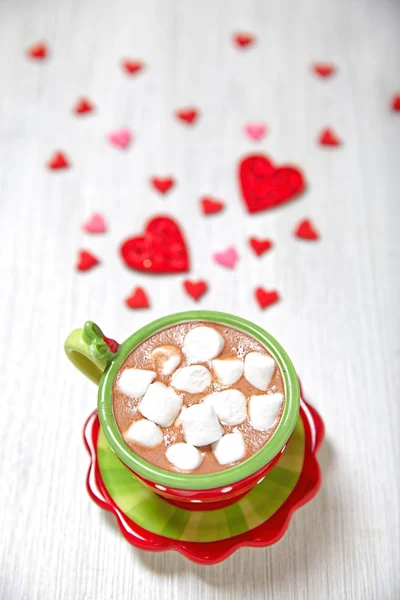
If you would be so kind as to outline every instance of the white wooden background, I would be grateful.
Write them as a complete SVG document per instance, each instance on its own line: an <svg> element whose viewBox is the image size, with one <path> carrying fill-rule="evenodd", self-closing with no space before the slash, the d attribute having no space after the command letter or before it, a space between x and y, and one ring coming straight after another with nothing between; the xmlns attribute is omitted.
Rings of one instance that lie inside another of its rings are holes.
<svg viewBox="0 0 400 600"><path fill-rule="evenodd" d="M400 116L387 108L392 94L400 88L400 3L396 0L215 1L107 0L0 0L0 269L1 385L0 598L7 600L54 600L153 599L390 600L399 597L399 442L399 250ZM90 502L83 485L89 460L80 438L84 421L95 406L96 390L65 359L61 345L69 330L92 318L111 336L121 341L142 324L169 312L195 307L180 287L184 276L151 277L124 270L116 251L123 237L140 231L146 218L161 211L178 217L190 242L194 276L208 279L212 288L199 307L231 311L253 320L277 336L294 360L307 394L327 423L327 438L320 455L325 480L319 496L296 514L285 538L273 548L241 550L222 565L207 568L195 565L175 553L152 555L135 550L122 539L112 518ZM241 156L256 148L304 168L310 189L301 199L276 211L250 216L243 211L236 182L236 166ZM107 214L110 234L90 239L79 226L94 209ZM135 285L145 285L154 304L149 311L129 311L121 302ZM290 234L299 219L310 215L322 233L321 243L300 242ZM102 266L84 275L74 272L75 254L83 246L101 255ZM283 302L262 313L251 292L258 285L281 290ZM126 153L110 146L104 139L108 130L130 126L136 139ZM211 253L236 243L241 261L233 272L213 264ZM207 193L226 200L227 211L208 219L199 215L198 198ZM321 149L315 142L318 131L331 124L346 143L338 150ZM259 260L252 254L245 241L251 233L274 239L277 247ZM271 131L258 146L245 138L240 128L248 121L266 121ZM149 176L171 174L179 180L176 189L164 198L150 189ZM66 151L74 166L68 172L49 172L44 166L53 149ZM51 56L45 63L27 60L23 49L42 37L50 44ZM202 110L197 126L189 128L172 117L174 109L193 104ZM331 80L320 80L310 72L310 63L320 60L335 61L340 71ZM78 119L71 114L71 107L82 93L96 102L97 114ZM244 52L232 46L231 35L237 29L256 33L257 44ZM131 79L118 66L123 56L143 59L149 68Z"/></svg>

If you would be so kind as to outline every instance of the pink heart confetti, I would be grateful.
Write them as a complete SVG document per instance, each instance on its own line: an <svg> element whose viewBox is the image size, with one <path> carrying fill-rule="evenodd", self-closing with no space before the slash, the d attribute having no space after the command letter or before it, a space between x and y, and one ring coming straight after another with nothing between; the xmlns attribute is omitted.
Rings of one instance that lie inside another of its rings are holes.
<svg viewBox="0 0 400 600"><path fill-rule="evenodd" d="M103 216L99 213L93 213L89 219L84 223L82 224L82 228L85 232L94 234L103 233L107 231L107 227L106 222Z"/></svg>
<svg viewBox="0 0 400 600"><path fill-rule="evenodd" d="M261 123L249 123L244 126L244 131L247 136L248 137L253 140L257 141L263 138L267 132L267 126Z"/></svg>
<svg viewBox="0 0 400 600"><path fill-rule="evenodd" d="M239 257L237 251L235 247L230 247L223 251L218 252L213 255L214 260L219 264L228 268L232 269L234 268Z"/></svg>
<svg viewBox="0 0 400 600"><path fill-rule="evenodd" d="M128 147L132 139L132 135L131 131L127 128L123 128L114 132L110 132L107 136L108 141L115 146L124 149Z"/></svg>

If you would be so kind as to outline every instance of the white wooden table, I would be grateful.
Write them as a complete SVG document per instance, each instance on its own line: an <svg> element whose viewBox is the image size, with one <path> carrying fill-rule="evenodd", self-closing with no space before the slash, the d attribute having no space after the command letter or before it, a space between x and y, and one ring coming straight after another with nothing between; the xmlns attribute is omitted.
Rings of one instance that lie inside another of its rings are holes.
<svg viewBox="0 0 400 600"><path fill-rule="evenodd" d="M67 0L1 0L0 5L0 259L1 391L0 598L6 600L179 599L390 600L399 597L399 442L399 250L400 116L388 110L389 99L400 86L400 4L394 0L249 1ZM324 479L321 494L295 515L288 533L274 548L241 550L223 564L208 568L194 565L175 553L152 555L135 550L122 539L113 520L89 501L84 483L88 460L81 437L83 423L96 404L96 389L74 370L63 355L62 342L69 331L89 318L99 323L107 334L121 341L139 326L169 312L192 308L195 303L181 292L183 276L151 277L126 270L116 252L123 237L140 231L147 217L160 212L177 216L190 240L193 277L207 278L212 288L198 306L236 313L258 322L278 338L293 358L308 397L325 419L328 437L320 453ZM256 147L280 162L296 162L304 168L310 189L298 202L254 216L245 214L235 179L238 159ZM94 210L104 212L110 224L110 234L90 238L81 232L81 222ZM296 222L309 215L323 234L319 244L301 242L291 235ZM145 286L153 302L151 311L128 311L122 301L135 285ZM127 152L116 150L105 141L106 132L122 126L131 126L136 139ZM87 246L102 258L102 266L84 275L74 272L76 251ZM255 303L252 290L258 285L281 290L282 302L263 313ZM227 201L226 212L207 219L199 214L198 199L206 193ZM233 272L213 264L212 252L236 244L241 260ZM314 142L319 130L331 124L346 143L340 150L324 150ZM150 175L174 174L179 184L167 197L158 196L147 183ZM41 63L26 59L24 48L42 37L49 42L52 57ZM43 166L55 149L64 149L74 165L68 172L50 172ZM251 233L274 239L276 248L258 260L246 244ZM267 122L270 134L257 145L244 137L241 126L248 121ZM201 118L193 129L173 118L175 109L193 104L201 109ZM86 118L73 117L70 109L80 94L89 95L99 110ZM118 63L123 56L143 59L149 68L137 77L125 77ZM320 80L309 70L312 61L335 61L340 71L330 80ZM234 47L230 37L235 30L255 32L258 44L244 51Z"/></svg>

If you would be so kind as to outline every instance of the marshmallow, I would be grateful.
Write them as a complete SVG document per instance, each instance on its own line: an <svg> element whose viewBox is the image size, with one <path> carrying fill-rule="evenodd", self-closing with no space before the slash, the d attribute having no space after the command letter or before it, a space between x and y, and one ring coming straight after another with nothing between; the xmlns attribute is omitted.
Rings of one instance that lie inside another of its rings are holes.
<svg viewBox="0 0 400 600"><path fill-rule="evenodd" d="M184 338L184 348L186 352L190 357L200 361L206 361L217 357L221 352L225 344L223 337L213 328L205 326L199 326L190 330Z"/></svg>
<svg viewBox="0 0 400 600"><path fill-rule="evenodd" d="M203 402L212 406L220 422L225 425L231 426L240 424L247 418L246 399L241 391L233 389L229 389L220 392L216 392L204 397Z"/></svg>
<svg viewBox="0 0 400 600"><path fill-rule="evenodd" d="M132 398L142 397L156 376L155 371L133 368L126 368L120 375L117 386L122 393Z"/></svg>
<svg viewBox="0 0 400 600"><path fill-rule="evenodd" d="M183 471L190 471L196 469L202 463L203 457L199 450L190 444L184 443L177 443L168 447L166 451L166 457L174 466Z"/></svg>
<svg viewBox="0 0 400 600"><path fill-rule="evenodd" d="M224 465L234 463L244 458L246 454L246 448L243 436L240 432L233 432L225 435L218 441L212 445L212 450L219 464Z"/></svg>
<svg viewBox="0 0 400 600"><path fill-rule="evenodd" d="M155 382L150 385L147 391L141 400L138 409L143 416L157 424L166 427L171 426L181 410L183 400L172 388L167 386L160 382Z"/></svg>
<svg viewBox="0 0 400 600"><path fill-rule="evenodd" d="M220 439L223 433L223 430L219 422L215 412L211 405L207 404L195 404L182 411L180 416L183 428L185 441L189 444L196 446L204 446L212 443Z"/></svg>
<svg viewBox="0 0 400 600"><path fill-rule="evenodd" d="M177 389L185 391L194 394L203 392L211 383L211 374L207 368L201 365L191 365L191 366L180 368L173 375L171 381L171 385Z"/></svg>
<svg viewBox="0 0 400 600"><path fill-rule="evenodd" d="M181 361L181 354L180 350L176 346L170 345L165 345L154 348L151 354L152 363L154 367L164 375L171 375L176 369L179 365Z"/></svg>
<svg viewBox="0 0 400 600"><path fill-rule="evenodd" d="M266 391L274 373L276 365L274 359L268 355L257 352L251 352L246 355L244 363L244 377L253 386L263 391Z"/></svg>
<svg viewBox="0 0 400 600"><path fill-rule="evenodd" d="M273 425L277 418L284 399L283 393L275 393L273 394L259 395L255 395L250 398L249 405L249 415L251 424L255 429L262 430L267 430Z"/></svg>
<svg viewBox="0 0 400 600"><path fill-rule="evenodd" d="M145 419L141 419L133 422L125 433L124 437L129 441L137 443L145 447L154 447L160 444L163 440L162 430L154 423Z"/></svg>
<svg viewBox="0 0 400 600"><path fill-rule="evenodd" d="M212 361L212 367L219 381L223 385L230 385L234 383L239 380L243 373L244 365L242 360L236 359L216 359Z"/></svg>

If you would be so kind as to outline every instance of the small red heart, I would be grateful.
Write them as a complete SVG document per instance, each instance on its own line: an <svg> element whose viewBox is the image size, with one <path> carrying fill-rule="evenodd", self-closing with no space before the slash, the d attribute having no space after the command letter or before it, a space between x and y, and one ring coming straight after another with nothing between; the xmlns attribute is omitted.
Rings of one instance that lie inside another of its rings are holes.
<svg viewBox="0 0 400 600"><path fill-rule="evenodd" d="M202 211L204 215L213 214L220 212L224 209L225 205L221 202L213 199L210 197L205 197L200 200Z"/></svg>
<svg viewBox="0 0 400 600"><path fill-rule="evenodd" d="M73 112L78 115L93 112L94 108L93 104L87 99L83 97L79 98L74 108L73 107Z"/></svg>
<svg viewBox="0 0 400 600"><path fill-rule="evenodd" d="M98 258L88 251L84 250L80 250L78 257L78 262L75 268L79 271L87 271L91 269L95 266L100 262Z"/></svg>
<svg viewBox="0 0 400 600"><path fill-rule="evenodd" d="M178 225L174 220L166 216L159 216L151 219L147 224L144 234L126 240L121 246L121 255L123 260L128 267L141 271L145 271L155 273L170 273L185 272L189 270L189 257L185 241Z"/></svg>
<svg viewBox="0 0 400 600"><path fill-rule="evenodd" d="M341 141L336 134L332 129L328 127L327 129L322 130L318 138L320 145L330 146L334 147L335 146L340 146L342 142Z"/></svg>
<svg viewBox="0 0 400 600"><path fill-rule="evenodd" d="M41 60L42 59L46 58L48 54L48 50L47 45L43 42L39 42L27 49L27 54L32 58Z"/></svg>
<svg viewBox="0 0 400 600"><path fill-rule="evenodd" d="M135 309L150 308L150 303L148 297L144 289L140 287L137 287L128 298L125 299L125 304L130 308Z"/></svg>
<svg viewBox="0 0 400 600"><path fill-rule="evenodd" d="M200 281L194 282L196 281L184 280L183 285L185 290L193 299L197 301L205 294L208 289L208 285L206 281Z"/></svg>
<svg viewBox="0 0 400 600"><path fill-rule="evenodd" d="M251 238L250 238L249 242L252 248L257 255L260 256L267 251L273 247L273 244L271 240L266 239L264 240L253 237Z"/></svg>
<svg viewBox="0 0 400 600"><path fill-rule="evenodd" d="M52 156L50 160L48 161L47 165L49 169L56 170L67 168L70 166L68 160L65 155L61 152L55 152Z"/></svg>
<svg viewBox="0 0 400 600"><path fill-rule="evenodd" d="M319 239L319 235L310 220L306 219L301 221L296 228L294 233L296 237L308 240L315 240Z"/></svg>
<svg viewBox="0 0 400 600"><path fill-rule="evenodd" d="M330 76L331 75L336 72L336 66L331 63L314 63L313 68L314 72L320 76L325 78Z"/></svg>
<svg viewBox="0 0 400 600"><path fill-rule="evenodd" d="M126 73L130 75L136 74L144 68L144 63L141 61L136 60L124 59L121 64Z"/></svg>
<svg viewBox="0 0 400 600"><path fill-rule="evenodd" d="M395 95L394 96L391 103L391 107L393 111L400 111L400 93Z"/></svg>
<svg viewBox="0 0 400 600"><path fill-rule="evenodd" d="M194 108L189 108L187 109L179 110L175 113L177 118L184 122L188 124L192 124L196 121L199 114L198 110Z"/></svg>
<svg viewBox="0 0 400 600"><path fill-rule="evenodd" d="M279 292L275 290L269 291L264 290L264 289L260 287L255 290L255 296L258 303L262 309L264 309L280 300Z"/></svg>
<svg viewBox="0 0 400 600"><path fill-rule="evenodd" d="M116 353L119 347L119 344L113 339L104 336L103 339L111 351L111 352Z"/></svg>
<svg viewBox="0 0 400 600"><path fill-rule="evenodd" d="M288 166L275 167L267 157L262 155L251 155L242 160L239 166L239 176L243 198L249 213L254 213L266 209L270 209L286 202L292 199L305 190L305 181L301 170L294 167Z"/></svg>
<svg viewBox="0 0 400 600"><path fill-rule="evenodd" d="M255 36L251 34L243 33L237 33L236 35L235 33L233 38L236 45L243 48L248 47L253 44L255 40Z"/></svg>
<svg viewBox="0 0 400 600"><path fill-rule="evenodd" d="M156 190L163 194L166 194L175 184L175 180L171 177L165 178L153 177L155 178L151 178L151 183Z"/></svg>

